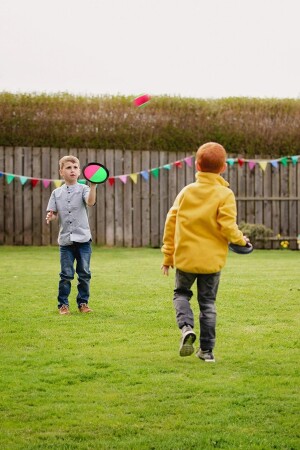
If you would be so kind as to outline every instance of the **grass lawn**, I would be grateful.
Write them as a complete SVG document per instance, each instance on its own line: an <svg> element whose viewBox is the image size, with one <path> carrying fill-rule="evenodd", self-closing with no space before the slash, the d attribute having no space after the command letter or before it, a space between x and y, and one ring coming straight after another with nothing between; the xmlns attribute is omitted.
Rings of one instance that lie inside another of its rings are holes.
<svg viewBox="0 0 300 450"><path fill-rule="evenodd" d="M26 449L125 449L148 450L232 449L300 449L299 410L299 344L300 252L287 250L279 251L258 250L249 255L229 254L227 265L222 274L217 302L218 318L215 364L204 363L194 356L180 359L178 352L180 335L176 325L172 301L174 270L168 279L160 273L161 255L158 249L143 249L93 248L92 262L91 305L93 313L84 315L77 312L75 297L77 284L74 280L70 303L72 315L60 316L57 311L56 302L59 266L58 247L0 247L1 267L0 295L1 301L1 352L0 443L3 450ZM195 297L191 300L197 317L198 313ZM199 325L196 319L196 332L198 336Z"/></svg>

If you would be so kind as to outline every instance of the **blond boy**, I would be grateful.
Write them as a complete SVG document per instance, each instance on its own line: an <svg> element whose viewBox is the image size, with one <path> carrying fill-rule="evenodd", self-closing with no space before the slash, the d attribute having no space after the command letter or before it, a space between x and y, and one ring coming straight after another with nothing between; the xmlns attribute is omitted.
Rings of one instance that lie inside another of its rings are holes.
<svg viewBox="0 0 300 450"><path fill-rule="evenodd" d="M91 233L88 220L87 206L93 206L96 201L96 185L87 186L77 182L80 174L80 164L79 159L71 155L67 155L60 159L59 164L59 172L65 183L60 187L53 191L48 202L46 220L48 223L58 218L60 226L59 231L58 240L60 251L60 260L61 268L59 285L58 290L58 309L60 314L70 314L68 298L71 290L71 281L74 277L74 263L76 259L76 272L78 276L78 286L77 304L80 312L87 313L92 311L88 305L90 293L90 284L91 274L90 269L91 247Z"/></svg>

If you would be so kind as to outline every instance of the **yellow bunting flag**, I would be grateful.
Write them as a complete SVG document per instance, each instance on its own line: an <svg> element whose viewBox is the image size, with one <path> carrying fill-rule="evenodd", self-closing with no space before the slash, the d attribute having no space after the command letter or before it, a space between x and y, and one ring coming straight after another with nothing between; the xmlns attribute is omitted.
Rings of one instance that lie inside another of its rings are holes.
<svg viewBox="0 0 300 450"><path fill-rule="evenodd" d="M134 174L130 174L130 177L135 184L137 183L137 173L132 173Z"/></svg>
<svg viewBox="0 0 300 450"><path fill-rule="evenodd" d="M53 181L56 188L58 188L62 185L63 181L61 180L55 180Z"/></svg>
<svg viewBox="0 0 300 450"><path fill-rule="evenodd" d="M265 171L267 165L267 161L259 161L259 164L262 170Z"/></svg>

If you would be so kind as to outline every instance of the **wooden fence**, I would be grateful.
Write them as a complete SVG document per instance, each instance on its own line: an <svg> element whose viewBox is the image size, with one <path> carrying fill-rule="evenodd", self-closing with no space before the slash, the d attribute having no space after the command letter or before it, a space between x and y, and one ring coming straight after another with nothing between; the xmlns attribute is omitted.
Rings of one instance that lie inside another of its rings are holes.
<svg viewBox="0 0 300 450"><path fill-rule="evenodd" d="M58 224L45 225L46 208L51 192L55 187L52 181L46 188L42 180L59 180L58 162L61 157L67 154L73 154L79 158L82 166L87 162L96 161L101 162L109 168L111 176L137 173L136 182L128 176L125 184L120 178L114 178L114 184L99 185L97 191L97 204L90 211L90 222L94 243L100 245L134 247L146 246L161 247L164 224L167 212L174 200L176 195L183 186L194 181L195 172L193 159L191 166L185 162L184 158L191 156L192 152L175 152L112 150L40 148L16 147L0 147L0 172L16 175L9 180L6 175L0 176L0 245L53 245L57 243ZM299 161L295 164L279 165L275 167L268 163L264 171L257 165L252 171L246 163L241 167L236 163L228 168L224 176L228 181L236 196L238 209L238 224L242 221L250 223L263 224L273 230L275 236L279 234L290 241L290 248L297 249L297 237L300 232L300 167ZM279 248L279 242L276 238L260 245L266 248ZM148 180L140 174L143 170L149 174ZM40 179L35 187L32 178ZM184 161L176 166L175 161Z"/></svg>

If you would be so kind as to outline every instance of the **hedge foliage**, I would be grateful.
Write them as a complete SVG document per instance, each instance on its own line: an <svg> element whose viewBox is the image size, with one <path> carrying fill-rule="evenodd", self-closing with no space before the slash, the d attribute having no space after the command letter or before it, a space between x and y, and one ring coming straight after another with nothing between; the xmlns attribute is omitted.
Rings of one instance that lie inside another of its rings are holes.
<svg viewBox="0 0 300 450"><path fill-rule="evenodd" d="M173 151L190 149L193 153L203 142L214 141L222 143L229 153L247 156L267 154L275 157L298 154L300 146L300 99L265 99L245 98L197 99L161 96L153 97L145 106L138 108L133 105L134 97L114 96L85 97L61 93L51 95L41 94L15 94L4 92L0 94L0 146L24 146L74 148L89 148L143 150L162 150Z"/></svg>

